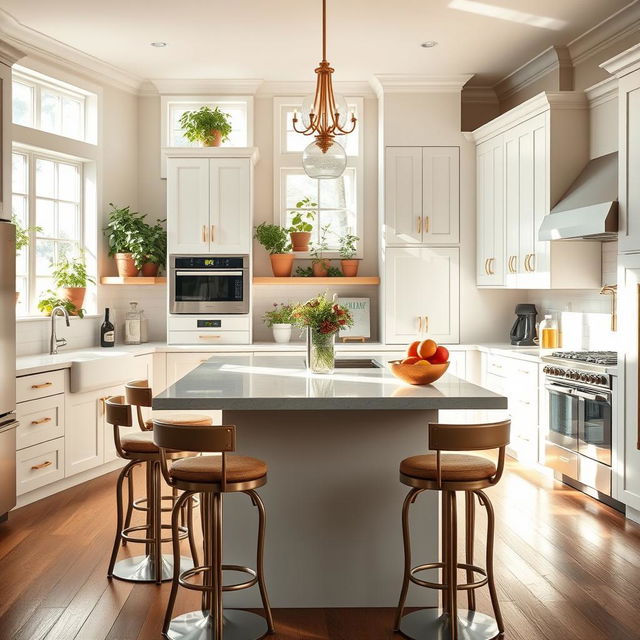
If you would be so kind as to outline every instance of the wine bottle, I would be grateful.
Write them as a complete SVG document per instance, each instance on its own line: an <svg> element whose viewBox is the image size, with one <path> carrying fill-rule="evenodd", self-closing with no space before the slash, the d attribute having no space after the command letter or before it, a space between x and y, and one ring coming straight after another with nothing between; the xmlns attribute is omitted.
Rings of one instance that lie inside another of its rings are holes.
<svg viewBox="0 0 640 640"><path fill-rule="evenodd" d="M110 322L109 317L109 308L105 308L105 317L104 321L101 326L100 335L100 341L101 347L115 347L115 330L114 325Z"/></svg>

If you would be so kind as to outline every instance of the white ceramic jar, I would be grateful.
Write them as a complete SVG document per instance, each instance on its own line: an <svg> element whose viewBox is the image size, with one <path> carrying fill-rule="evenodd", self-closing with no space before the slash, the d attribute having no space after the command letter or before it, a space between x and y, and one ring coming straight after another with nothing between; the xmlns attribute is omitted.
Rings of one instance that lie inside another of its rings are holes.
<svg viewBox="0 0 640 640"><path fill-rule="evenodd" d="M291 338L292 324L273 324L272 327L274 339L276 343L289 343Z"/></svg>

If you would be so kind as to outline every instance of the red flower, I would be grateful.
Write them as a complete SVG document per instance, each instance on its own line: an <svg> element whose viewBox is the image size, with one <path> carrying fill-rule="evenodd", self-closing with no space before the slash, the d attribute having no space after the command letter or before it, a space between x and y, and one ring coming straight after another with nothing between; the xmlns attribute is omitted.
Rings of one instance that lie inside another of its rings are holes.
<svg viewBox="0 0 640 640"><path fill-rule="evenodd" d="M346 324L346 320L344 319L339 319L338 322L342 326Z"/></svg>

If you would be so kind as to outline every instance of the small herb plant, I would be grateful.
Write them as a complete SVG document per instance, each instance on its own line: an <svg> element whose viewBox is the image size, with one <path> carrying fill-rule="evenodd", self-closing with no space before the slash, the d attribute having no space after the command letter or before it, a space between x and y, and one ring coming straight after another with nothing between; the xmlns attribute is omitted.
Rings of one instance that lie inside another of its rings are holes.
<svg viewBox="0 0 640 640"><path fill-rule="evenodd" d="M53 309L57 306L61 306L65 308L70 315L75 315L83 319L85 314L85 309L76 307L72 302L59 296L57 292L52 290L46 290L41 295L38 305L38 310L46 315L50 316Z"/></svg>
<svg viewBox="0 0 640 640"><path fill-rule="evenodd" d="M292 318L293 308L291 305L282 303L278 304L274 302L273 306L274 308L266 312L263 317L263 320L270 329L275 324L293 324L293 316Z"/></svg>
<svg viewBox="0 0 640 640"><path fill-rule="evenodd" d="M340 258L344 260L348 260L352 259L356 255L357 249L356 247L357 243L360 239L359 237L350 233L347 233L339 239L339 254Z"/></svg>
<svg viewBox="0 0 640 640"><path fill-rule="evenodd" d="M14 215L11 220L15 227L16 239L16 253L19 253L21 250L29 245L31 233L40 233L43 231L42 227L37 226L23 227L19 220Z"/></svg>
<svg viewBox="0 0 640 640"><path fill-rule="evenodd" d="M313 277L313 271L312 267L303 267L299 266L296 268L295 275L298 277ZM327 277L344 277L344 275L340 269L333 266L329 266L327 270Z"/></svg>
<svg viewBox="0 0 640 640"><path fill-rule="evenodd" d="M215 130L221 133L222 142L226 142L229 136L232 131L232 127L229 121L231 116L223 112L217 107L213 109L207 106L203 106L198 111L188 111L183 114L180 119L180 125L184 132L185 137L191 142L200 142L206 145L211 143L214 139L213 131Z"/></svg>
<svg viewBox="0 0 640 640"><path fill-rule="evenodd" d="M295 204L297 211L291 221L291 225L289 229L289 233L302 232L311 232L313 229L313 222L317 214L317 210L315 210L317 203L312 201L310 197L305 197Z"/></svg>
<svg viewBox="0 0 640 640"><path fill-rule="evenodd" d="M134 259L137 268L141 268L143 264L148 263L158 264L162 267L166 266L167 248L167 232L163 226L164 220L157 220L153 226L143 222L133 248Z"/></svg>
<svg viewBox="0 0 640 640"><path fill-rule="evenodd" d="M109 256L113 257L116 253L134 253L139 245L140 239L143 233L144 215L130 210L130 206L119 208L112 203L108 204L112 207L107 225L104 230L108 243Z"/></svg>
<svg viewBox="0 0 640 640"><path fill-rule="evenodd" d="M64 256L60 258L56 265L52 265L52 274L56 287L73 288L86 288L87 283L95 284L95 280L87 274L86 263L83 251L79 256L72 258Z"/></svg>
<svg viewBox="0 0 640 640"><path fill-rule="evenodd" d="M313 250L311 251L312 263L315 264L326 261L323 256L325 252L329 250L329 246L327 238L330 232L330 225L328 224L320 227L320 238L319 242L313 244Z"/></svg>
<svg viewBox="0 0 640 640"><path fill-rule="evenodd" d="M254 237L265 249L271 255L288 253L292 250L287 230L279 225L263 223L255 228L255 233Z"/></svg>

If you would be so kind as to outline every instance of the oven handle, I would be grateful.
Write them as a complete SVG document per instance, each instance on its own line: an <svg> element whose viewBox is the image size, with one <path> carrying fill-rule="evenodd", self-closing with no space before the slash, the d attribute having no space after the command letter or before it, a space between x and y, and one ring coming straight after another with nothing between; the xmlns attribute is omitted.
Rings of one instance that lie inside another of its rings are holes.
<svg viewBox="0 0 640 640"><path fill-rule="evenodd" d="M192 271L176 271L175 274L177 276L205 276L214 275L237 276L242 276L244 271L233 270L235 271L227 270L206 270L198 271L194 270Z"/></svg>
<svg viewBox="0 0 640 640"><path fill-rule="evenodd" d="M559 385L549 383L545 385L546 389L550 391L554 391L568 395L576 395L577 393L575 389Z"/></svg>
<svg viewBox="0 0 640 640"><path fill-rule="evenodd" d="M610 398L604 395L587 393L580 390L574 390L574 395L580 398L583 398L587 400L603 402L610 402Z"/></svg>

